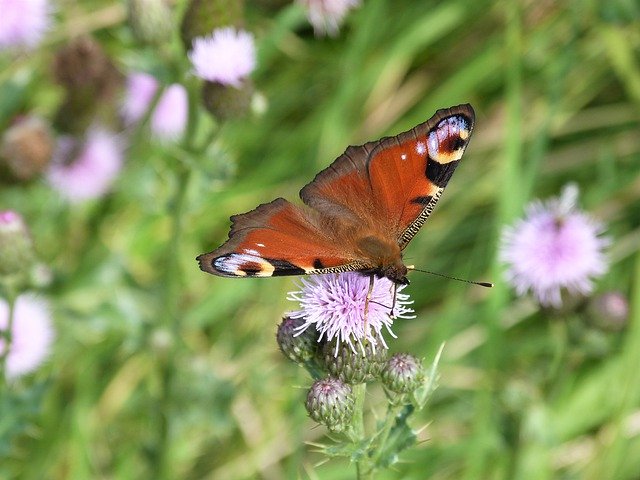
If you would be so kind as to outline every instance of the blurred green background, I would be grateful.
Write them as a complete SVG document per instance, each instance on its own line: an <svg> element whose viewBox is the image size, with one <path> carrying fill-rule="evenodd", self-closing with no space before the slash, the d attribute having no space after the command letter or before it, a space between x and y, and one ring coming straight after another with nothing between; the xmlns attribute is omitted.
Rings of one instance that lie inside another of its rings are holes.
<svg viewBox="0 0 640 480"><path fill-rule="evenodd" d="M37 372L12 385L4 394L0 472L2 478L266 478L353 479L355 470L342 460L325 463L307 442L326 441L326 431L308 419L303 403L310 381L302 369L286 361L275 343L275 330L283 312L297 307L284 298L296 286L292 278L234 280L208 276L199 271L194 256L216 247L228 237L229 217L279 196L294 200L302 186L350 145L397 133L426 120L439 108L470 102L477 112L476 129L464 159L431 218L405 252L407 261L428 270L497 283L491 290L415 273L407 290L415 301L417 319L396 321L390 351L409 351L430 361L444 341L440 386L430 404L412 420L422 442L379 478L429 479L637 479L640 475L640 49L640 6L636 0L500 1L460 1L366 0L349 15L336 38L315 37L300 5L246 1L245 27L256 35L259 66L253 78L263 108L244 119L221 123L211 146L198 153L151 140L143 128L128 140L125 167L108 197L70 206L42 181L1 185L0 208L18 210L29 224L39 258L53 270L53 282L43 292L52 302L57 336L50 358ZM597 291L620 290L629 298L632 313L624 331L604 332L587 325L581 312L548 313L527 297L516 299L502 278L496 252L501 229L521 215L528 201L555 195L570 181L581 186L581 206L606 223L611 242L609 271L597 284ZM0 129L18 114L31 111L51 120L61 103L61 89L51 81L51 55L77 34L91 34L102 46L122 73L146 68L171 83L187 76L189 90L197 92L177 34L180 18L176 12L176 37L166 56L137 42L128 25L125 3L87 0L57 2L54 30L41 47L30 55L0 56ZM368 391L368 410L383 412L386 397L375 385Z"/></svg>

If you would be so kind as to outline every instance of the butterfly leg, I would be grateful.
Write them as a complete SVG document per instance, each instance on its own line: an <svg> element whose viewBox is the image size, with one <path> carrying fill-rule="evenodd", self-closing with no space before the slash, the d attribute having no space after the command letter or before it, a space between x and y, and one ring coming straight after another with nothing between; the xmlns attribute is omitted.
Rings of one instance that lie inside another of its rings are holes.
<svg viewBox="0 0 640 480"><path fill-rule="evenodd" d="M397 295L397 290L398 284L394 282L393 287L393 299L391 308L389 314L390 317L393 317L393 314L395 307Z"/></svg>
<svg viewBox="0 0 640 480"><path fill-rule="evenodd" d="M370 301L372 297L372 293L374 285L374 275L372 274L370 278L369 286L365 301L364 312L364 328L365 334L368 333L368 317L369 307Z"/></svg>

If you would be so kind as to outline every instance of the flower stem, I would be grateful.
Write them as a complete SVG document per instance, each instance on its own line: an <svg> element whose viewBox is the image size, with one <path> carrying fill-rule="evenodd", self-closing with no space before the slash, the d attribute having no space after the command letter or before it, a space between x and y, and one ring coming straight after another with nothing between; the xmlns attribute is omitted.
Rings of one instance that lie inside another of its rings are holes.
<svg viewBox="0 0 640 480"><path fill-rule="evenodd" d="M355 443L361 443L365 440L364 417L364 405L366 394L366 383L362 383L353 386L353 392L355 400L354 411L350 432L351 440ZM357 480L373 479L373 469L369 457L363 454L356 462Z"/></svg>
<svg viewBox="0 0 640 480"><path fill-rule="evenodd" d="M175 162L174 167L176 182L176 191L170 204L169 211L171 218L171 234L166 253L166 264L162 279L163 290L160 315L162 325L170 331L174 340L173 345L173 351L166 360L160 362L159 372L161 387L157 410L158 420L158 436L153 468L154 472L153 478L162 480L174 478L171 472L170 449L170 429L169 420L173 403L173 386L175 375L175 362L178 352L180 333L180 319L179 306L181 283L182 278L180 274L180 254L184 220L183 215L186 202L187 192L191 177L191 169L181 162ZM192 152L196 150L194 146L195 131L197 127L197 98L190 90L189 101L189 115L187 129L183 143L185 150Z"/></svg>
<svg viewBox="0 0 640 480"><path fill-rule="evenodd" d="M372 455L372 462L375 469L385 449L386 444L399 412L403 405L398 405L394 403L390 403L387 410L386 418L378 436L378 439L376 443L376 448Z"/></svg>

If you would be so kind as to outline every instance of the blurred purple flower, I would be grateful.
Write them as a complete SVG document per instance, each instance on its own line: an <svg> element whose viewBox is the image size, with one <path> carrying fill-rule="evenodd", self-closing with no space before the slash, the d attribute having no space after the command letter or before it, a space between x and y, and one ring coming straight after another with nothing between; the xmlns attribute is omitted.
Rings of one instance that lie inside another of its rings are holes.
<svg viewBox="0 0 640 480"><path fill-rule="evenodd" d="M12 339L6 361L6 378L15 378L34 371L48 356L55 336L52 324L49 306L46 301L30 294L23 294L17 298L14 311L14 317L12 327ZM4 299L0 299L0 330L6 330L8 326L9 314L9 308L7 303ZM5 340L0 338L0 353L4 353L6 346Z"/></svg>
<svg viewBox="0 0 640 480"><path fill-rule="evenodd" d="M570 294L589 294L593 287L592 280L606 272L608 268L603 250L609 243L609 239L598 236L603 232L603 227L588 215L576 209L578 190L575 185L568 185L563 190L560 197L551 199L545 202L534 201L526 209L525 217L503 231L500 248L500 259L507 264L506 280L514 286L518 295L531 291L543 306L561 307L562 303L561 291L564 287Z"/></svg>
<svg viewBox="0 0 640 480"><path fill-rule="evenodd" d="M74 203L103 196L111 187L120 172L123 162L123 156L122 147L115 135L100 129L94 129L89 132L84 143L80 145L74 137L66 136L59 138L47 179L51 186L58 191L64 197Z"/></svg>
<svg viewBox="0 0 640 480"><path fill-rule="evenodd" d="M178 139L184 132L187 124L188 116L188 99L186 90L181 84L172 84L166 88L159 100L151 117L151 130L159 139L173 140Z"/></svg>
<svg viewBox="0 0 640 480"><path fill-rule="evenodd" d="M198 37L193 40L193 48L188 55L193 66L195 75L205 80L239 88L246 77L256 68L256 53L254 39L252 34L242 30L237 30L231 26L214 30L212 34L204 37Z"/></svg>
<svg viewBox="0 0 640 480"><path fill-rule="evenodd" d="M334 36L338 33L340 25L349 11L360 5L360 0L297 0L306 9L309 22L314 28L316 35L325 35Z"/></svg>
<svg viewBox="0 0 640 480"><path fill-rule="evenodd" d="M124 99L122 106L122 113L125 121L130 124L135 123L141 120L147 111L158 89L159 85L155 77L149 74L141 72L135 72L128 75L126 83L126 89Z"/></svg>
<svg viewBox="0 0 640 480"><path fill-rule="evenodd" d="M188 96L185 88L179 84L172 84L165 89L158 101L150 118L151 131L157 138L167 140L174 140L182 136L186 127L188 116ZM159 87L158 81L151 75L140 72L129 74L127 81L127 86L122 108L123 117L127 123L132 124L141 120L149 109Z"/></svg>
<svg viewBox="0 0 640 480"><path fill-rule="evenodd" d="M368 327L365 331L364 310L370 280L368 276L352 272L340 274L332 274L312 276L308 278L301 278L298 291L288 292L288 300L299 302L301 309L287 314L288 318L302 318L305 322L298 328L301 333L313 324L319 333L319 341L325 338L329 341L336 337L336 349L341 342L345 342L355 351L354 342L362 345L361 340L366 339L375 346L379 338L386 349L381 329L386 328L389 334L395 337L391 329L393 318L414 318L413 309L405 306L412 303L408 295L399 293L405 286L397 286L395 306L392 313L394 286L392 282L385 278L376 278L369 306L367 322Z"/></svg>
<svg viewBox="0 0 640 480"><path fill-rule="evenodd" d="M48 0L0 0L0 50L13 47L28 47L32 48L39 44L45 34L51 25L53 10Z"/></svg>

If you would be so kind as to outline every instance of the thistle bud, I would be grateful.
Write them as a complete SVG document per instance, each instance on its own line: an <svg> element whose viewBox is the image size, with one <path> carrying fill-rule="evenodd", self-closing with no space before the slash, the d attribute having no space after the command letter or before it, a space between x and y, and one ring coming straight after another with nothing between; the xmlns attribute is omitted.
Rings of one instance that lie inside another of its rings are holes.
<svg viewBox="0 0 640 480"><path fill-rule="evenodd" d="M422 384L424 377L420 360L412 355L404 353L400 353L392 356L387 362L383 369L381 377L384 385L389 391L401 394L410 393L414 391Z"/></svg>
<svg viewBox="0 0 640 480"><path fill-rule="evenodd" d="M53 153L54 141L48 125L41 118L28 116L19 119L4 132L0 144L0 164L2 164L2 170L6 170L12 178L21 181L31 180L42 172L48 165Z"/></svg>
<svg viewBox="0 0 640 480"><path fill-rule="evenodd" d="M124 83L123 77L106 54L98 42L89 37L79 37L57 52L54 58L54 75L58 83L66 89L66 96L56 115L54 123L59 130L71 133L83 133L90 124L95 123L97 115L101 117L101 123L114 123L118 113L114 100L119 89Z"/></svg>
<svg viewBox="0 0 640 480"><path fill-rule="evenodd" d="M181 26L180 34L186 51L192 50L192 43L194 38L208 35L217 28L225 26L234 26L239 27L243 26L244 8L244 0L191 0L185 12Z"/></svg>
<svg viewBox="0 0 640 480"><path fill-rule="evenodd" d="M0 212L0 280L7 281L25 281L29 274L34 261L34 255L32 241L27 228L21 216L14 211L8 210Z"/></svg>
<svg viewBox="0 0 640 480"><path fill-rule="evenodd" d="M250 109L254 90L252 82L246 79L239 88L224 85L217 82L204 82L202 89L202 99L205 107L218 121L225 121L245 116Z"/></svg>
<svg viewBox="0 0 640 480"><path fill-rule="evenodd" d="M306 408L311 418L315 421L326 426L331 430L335 432L343 431L350 423L353 414L355 401L350 386L338 379L331 377L315 381L308 393L306 404Z"/></svg>
<svg viewBox="0 0 640 480"><path fill-rule="evenodd" d="M278 327L276 338L281 351L284 355L295 363L302 364L307 362L314 358L318 345L317 341L318 335L316 329L312 326L299 333L297 329L304 324L304 320L300 318L293 319L285 316Z"/></svg>
<svg viewBox="0 0 640 480"><path fill-rule="evenodd" d="M127 0L128 21L136 38L141 42L154 45L158 45L170 41L173 31L173 23L172 0Z"/></svg>
<svg viewBox="0 0 640 480"><path fill-rule="evenodd" d="M620 331L625 327L628 321L629 309L629 304L627 299L624 294L618 291L609 291L592 298L587 309L587 313L592 324L600 329L608 331Z"/></svg>
<svg viewBox="0 0 640 480"><path fill-rule="evenodd" d="M329 342L325 342L321 349L319 361L332 376L339 378L349 384L353 385L372 381L379 377L387 358L387 350L380 341L374 342L366 338L352 347L344 342L338 342L337 338Z"/></svg>

